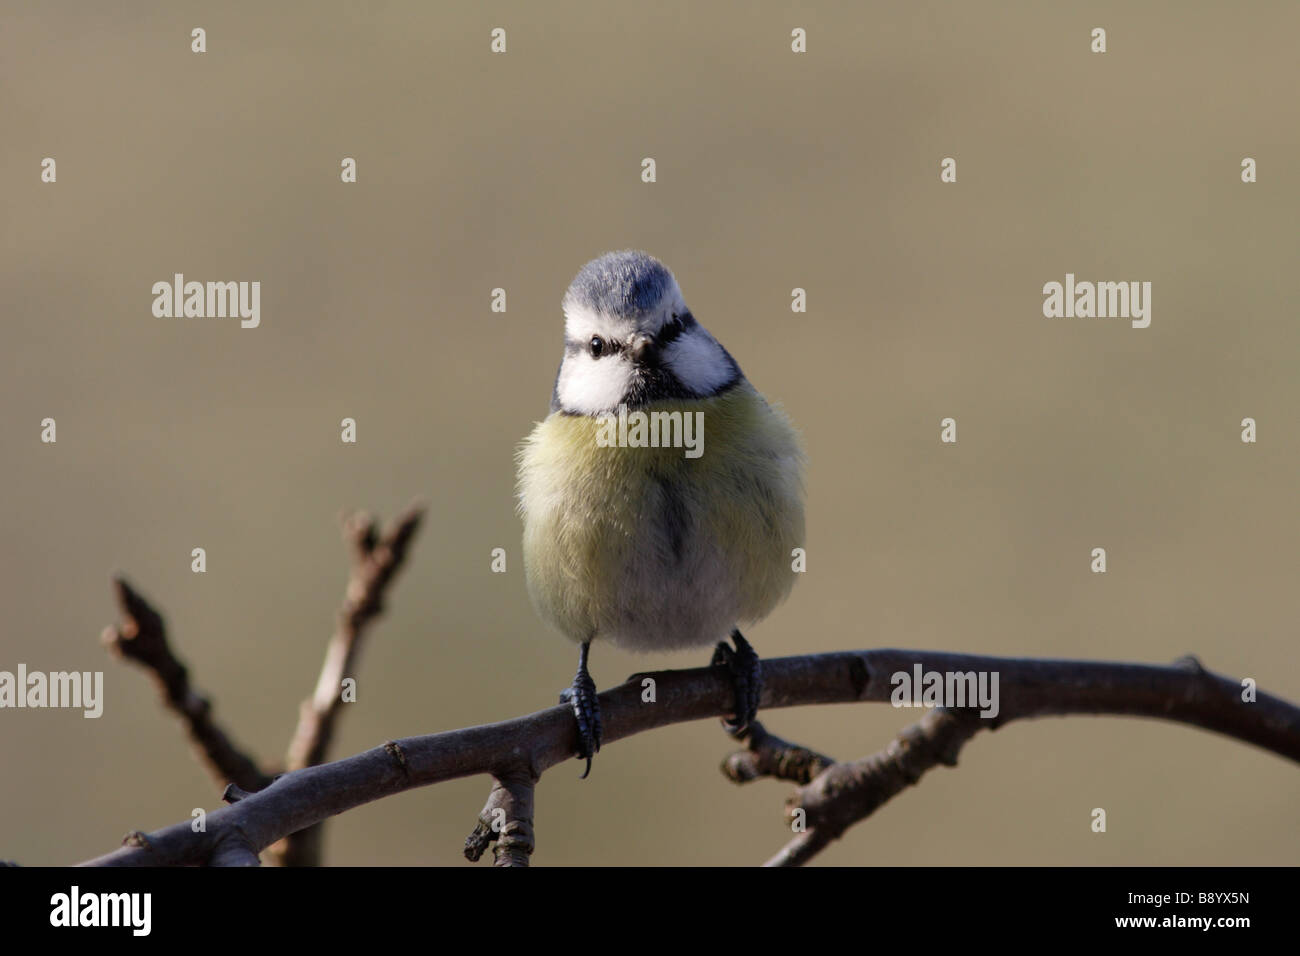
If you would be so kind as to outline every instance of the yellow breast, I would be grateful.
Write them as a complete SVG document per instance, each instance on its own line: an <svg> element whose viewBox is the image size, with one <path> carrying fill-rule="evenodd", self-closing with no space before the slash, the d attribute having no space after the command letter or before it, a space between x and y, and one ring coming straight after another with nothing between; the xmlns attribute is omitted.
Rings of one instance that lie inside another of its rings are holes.
<svg viewBox="0 0 1300 956"><path fill-rule="evenodd" d="M612 429L596 418L555 413L537 425L519 449L518 497L524 523L523 556L529 592L542 618L576 641L605 637L638 650L702 645L724 638L731 627L762 618L788 594L793 582L791 550L804 545L800 450L792 425L745 381L709 400L660 402L643 411L699 416L703 434L699 457L688 457L683 447L605 447Z"/></svg>

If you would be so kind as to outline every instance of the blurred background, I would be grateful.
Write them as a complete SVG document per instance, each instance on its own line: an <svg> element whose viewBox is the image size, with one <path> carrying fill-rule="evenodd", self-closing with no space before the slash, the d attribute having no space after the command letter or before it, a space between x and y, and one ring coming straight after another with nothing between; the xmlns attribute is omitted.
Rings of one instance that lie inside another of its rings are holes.
<svg viewBox="0 0 1300 956"><path fill-rule="evenodd" d="M106 702L99 721L69 710L0 711L0 856L31 864L64 864L112 850L128 829L156 829L221 801L143 673L107 658L97 638L116 617L109 574L120 571L164 613L174 644L232 736L265 761L282 759L302 699L311 693L349 571L337 515L361 507L387 518L421 495L430 514L368 644L332 756L346 756L393 738L504 719L550 706L575 671L575 648L539 623L525 594L513 497L513 448L545 412L561 350L560 295L583 262L611 248L645 248L673 269L694 312L801 429L808 450L808 568L787 604L747 635L765 656L881 646L1166 663L1185 653L1292 700L1300 699L1296 662L1300 349L1294 276L1300 128L1293 113L1300 7L1290 4L689 3L606 4L7 4L0 17L1 215L2 670L103 670ZM818 858L824 864L1297 864L1300 767L1236 741L1166 722L1082 717L1011 725L970 743L957 770L937 769ZM753 864L783 845L785 783L729 784L716 769L732 746L714 720L639 735L603 750L586 782L576 761L548 771L538 788L536 864ZM329 822L328 864L455 864L489 787L482 777L409 792ZM768 729L844 760L876 751L920 714L873 704L765 712ZM151 285L179 272L189 279L261 281L261 323L153 318ZM1080 279L1152 281L1152 322L1044 318L1042 286L1070 272ZM638 670L704 665L709 652L638 658L598 645L591 666L602 688ZM940 420L957 419L959 444L939 443ZM1109 573L1090 573L1091 548L1107 548ZM358 444L340 443L341 418L358 420ZM491 28L507 29L507 54L489 53ZM358 183L340 183L342 157L357 159ZM1108 833L1090 832L1091 808L1108 810ZM1090 53L1090 30L1107 29L1108 53ZM508 574L489 573L494 547L507 549ZM42 418L57 419L57 445L40 443ZM1245 416L1258 420L1258 444L1239 441ZM1240 182L1245 156L1258 160L1259 183ZM790 312L792 288L807 289L807 314ZM957 183L940 183L942 158L957 159ZM45 156L57 159L57 184L39 182ZM207 573L190 572L193 547L207 549ZM507 289L508 312L489 311L493 288ZM192 28L207 30L207 53L190 52ZM793 28L807 30L807 54L790 52ZM641 182L642 158L656 159L658 182Z"/></svg>

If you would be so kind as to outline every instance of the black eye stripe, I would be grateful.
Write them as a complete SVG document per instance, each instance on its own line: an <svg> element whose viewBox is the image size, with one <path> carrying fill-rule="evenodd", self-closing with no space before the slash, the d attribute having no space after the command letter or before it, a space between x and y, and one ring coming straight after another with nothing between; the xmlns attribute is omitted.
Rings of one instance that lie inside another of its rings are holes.
<svg viewBox="0 0 1300 956"><path fill-rule="evenodd" d="M600 358L616 352L621 352L624 347L623 343L613 339L606 339L601 336L593 336L583 340L565 339L564 346L565 353L569 355L576 355L584 352L591 353L591 340L598 337L603 342Z"/></svg>
<svg viewBox="0 0 1300 956"><path fill-rule="evenodd" d="M565 339L565 353L572 355L587 352L597 359L622 352L627 344L617 339L597 335L593 335L583 340ZM697 324L692 314L688 311L674 314L662 325L655 339L656 345L660 348L666 347ZM592 345L597 339L602 344L594 351Z"/></svg>
<svg viewBox="0 0 1300 956"><path fill-rule="evenodd" d="M608 339L598 335L593 335L587 342L585 348L595 360L623 351L623 343L615 339ZM579 346L577 351L581 351L583 346Z"/></svg>
<svg viewBox="0 0 1300 956"><path fill-rule="evenodd" d="M658 344L661 348L665 347L677 339L684 331L682 326L677 322L673 322L663 328L660 332L657 338Z"/></svg>
<svg viewBox="0 0 1300 956"><path fill-rule="evenodd" d="M695 321L690 312L675 314L661 329L657 337L657 341L660 348L665 347L677 339L689 328L695 325Z"/></svg>

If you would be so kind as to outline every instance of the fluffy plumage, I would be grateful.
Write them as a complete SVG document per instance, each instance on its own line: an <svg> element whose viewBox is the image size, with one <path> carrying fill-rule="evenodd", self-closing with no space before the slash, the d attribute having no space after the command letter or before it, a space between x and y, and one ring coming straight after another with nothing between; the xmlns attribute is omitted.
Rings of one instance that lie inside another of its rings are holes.
<svg viewBox="0 0 1300 956"><path fill-rule="evenodd" d="M550 414L522 444L518 456L518 503L524 524L523 555L528 589L540 616L576 642L607 639L632 650L664 650L712 644L727 637L733 628L765 617L789 592L794 581L791 550L804 544L800 448L788 419L752 388L729 353L692 317L670 272L645 253L611 253L583 267L563 300L566 318L565 355L557 377ZM700 458L686 458L682 448L601 447L599 416L621 405L648 411L703 412L704 450Z"/></svg>
<svg viewBox="0 0 1300 956"><path fill-rule="evenodd" d="M525 440L519 455L519 507L524 519L524 566L530 594L540 615L572 640L608 639L631 650L663 650L712 644L726 637L734 626L760 620L788 595L794 581L791 550L803 545L804 528L799 449L789 421L745 382L713 398L656 404L655 409L704 412L706 444L700 459L685 459L681 449L599 447L597 418L553 413Z"/></svg>

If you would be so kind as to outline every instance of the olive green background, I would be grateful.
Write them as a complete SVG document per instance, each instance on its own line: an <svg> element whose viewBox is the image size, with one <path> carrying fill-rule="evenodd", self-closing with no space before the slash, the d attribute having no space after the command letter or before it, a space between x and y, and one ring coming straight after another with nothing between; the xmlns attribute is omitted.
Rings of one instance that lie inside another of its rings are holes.
<svg viewBox="0 0 1300 956"><path fill-rule="evenodd" d="M5 4L0 20L0 228L3 232L0 452L0 668L104 670L107 705L97 722L68 711L0 711L0 856L31 864L66 863L112 850L126 831L168 825L220 800L143 674L107 658L97 636L115 617L108 575L120 570L163 610L177 646L230 732L262 758L279 759L315 678L347 576L338 512L363 507L388 517L420 495L429 518L368 646L333 755L344 756L396 737L494 721L549 706L573 674L576 650L537 620L525 596L512 494L514 445L546 410L561 344L560 296L581 263L610 248L645 248L672 267L692 308L767 396L786 405L808 446L808 569L788 602L748 635L765 656L889 645L994 654L1168 662L1185 653L1297 701L1295 572L1300 538L1295 213L1300 196L1295 4L653 3L125 4ZM1166 722L1083 717L1018 724L973 740L956 770L936 770L820 857L823 864L1296 864L1299 768L1242 743ZM605 748L586 782L576 761L547 772L537 791L537 864L753 864L783 845L785 784L730 785L716 769L731 746L714 721L643 734ZM456 865L489 785L483 777L422 789L358 809L328 824L328 863ZM769 729L845 759L876 751L919 713L873 704L769 712ZM151 285L178 272L196 280L261 280L263 323L153 318ZM1070 272L1082 279L1152 281L1153 322L1043 318L1041 286ZM637 670L702 665L709 652L639 658L597 645L591 666L602 688ZM957 418L959 444L940 444L939 421ZM1109 573L1089 572L1091 548L1108 549ZM488 52L494 26L508 29L508 54ZM1092 27L1108 29L1109 53L1090 53ZM358 159L359 183L340 183L342 157ZM345 415L360 423L355 447L338 440ZM1240 183L1242 157L1259 161L1259 183ZM1258 419L1259 444L1239 441L1244 416ZM808 313L791 314L791 288L808 289ZM43 417L57 418L58 444L39 442ZM494 547L508 550L508 574L489 573ZM208 573L190 572L191 548L207 548ZM208 53L190 53L192 27L207 29ZM39 182L44 156L57 159L58 184ZM790 53L793 27L808 30L808 53ZM508 313L489 311L492 288L508 290ZM1090 832L1092 808L1108 810L1108 833ZM945 156L957 158L958 183L939 182ZM658 183L639 180L645 156L657 159Z"/></svg>

